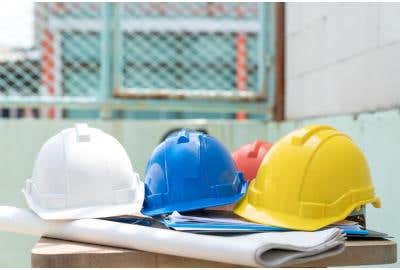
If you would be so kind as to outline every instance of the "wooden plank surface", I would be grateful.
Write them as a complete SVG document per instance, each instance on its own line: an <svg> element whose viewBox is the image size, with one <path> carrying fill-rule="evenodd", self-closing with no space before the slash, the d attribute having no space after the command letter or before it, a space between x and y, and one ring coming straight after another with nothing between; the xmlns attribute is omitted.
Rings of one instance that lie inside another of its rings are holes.
<svg viewBox="0 0 400 270"><path fill-rule="evenodd" d="M33 248L31 254L32 267L240 267L240 266L208 261L187 258L160 254L136 250L131 250L105 246L94 245L47 238L42 238ZM346 248L344 252L336 256L304 264L292 265L299 267L314 267L337 266L360 265L370 265L395 263L397 258L396 243L389 240L359 240L355 241L346 241Z"/></svg>

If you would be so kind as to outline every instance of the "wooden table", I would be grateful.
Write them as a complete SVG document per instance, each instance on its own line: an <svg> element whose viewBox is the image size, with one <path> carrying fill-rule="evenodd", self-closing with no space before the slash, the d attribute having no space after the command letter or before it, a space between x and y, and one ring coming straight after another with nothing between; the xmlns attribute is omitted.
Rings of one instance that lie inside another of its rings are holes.
<svg viewBox="0 0 400 270"><path fill-rule="evenodd" d="M193 259L154 253L137 250L132 250L74 242L65 241L56 239L42 238L33 248L31 252L31 259L32 267L239 267L236 265L231 265L223 263ZM389 240L358 240L356 241L347 241L345 251L339 255L305 264L292 265L298 267L315 267L338 266L363 265L389 264L395 263L397 258L396 243Z"/></svg>

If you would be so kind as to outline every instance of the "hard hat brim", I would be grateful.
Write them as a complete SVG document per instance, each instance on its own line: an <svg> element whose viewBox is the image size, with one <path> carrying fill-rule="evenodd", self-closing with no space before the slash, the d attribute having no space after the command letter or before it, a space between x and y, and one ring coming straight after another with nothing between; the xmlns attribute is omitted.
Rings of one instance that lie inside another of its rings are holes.
<svg viewBox="0 0 400 270"><path fill-rule="evenodd" d="M233 212L238 215L250 221L266 225L275 226L283 228L295 230L314 231L339 221L343 220L350 215L352 211L358 207L371 203L375 207L380 208L380 203L379 198L375 197L371 199L360 201L350 205L346 210L341 213L341 215L315 219L311 218L300 217L296 215L290 215L274 211L263 209L258 209L248 202L248 196L246 195L235 207Z"/></svg>
<svg viewBox="0 0 400 270"><path fill-rule="evenodd" d="M22 190L27 203L30 209L43 219L46 220L68 220L90 218L99 218L112 217L126 215L130 215L134 216L143 217L143 215L140 211L142 207L142 201L139 200L135 202L121 204L100 206L86 207L78 208L56 209L45 209L39 206L33 201L31 195L24 190Z"/></svg>
<svg viewBox="0 0 400 270"><path fill-rule="evenodd" d="M210 198L179 203L172 204L165 207L154 209L142 209L142 213L147 216L154 216L163 214L167 214L171 213L175 211L182 212L195 210L207 208L212 207L221 206L235 203L241 199L244 195L246 189L244 188L243 192L237 194L230 197L218 198Z"/></svg>

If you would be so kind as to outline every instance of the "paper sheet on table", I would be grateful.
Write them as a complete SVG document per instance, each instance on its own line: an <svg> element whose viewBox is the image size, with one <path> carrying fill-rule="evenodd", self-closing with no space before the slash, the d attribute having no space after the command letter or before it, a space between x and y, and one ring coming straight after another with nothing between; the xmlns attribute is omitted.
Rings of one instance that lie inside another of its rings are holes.
<svg viewBox="0 0 400 270"><path fill-rule="evenodd" d="M227 232L251 232L274 231L290 231L286 229L273 226L264 225L243 220L232 213L230 218L226 212L221 217L221 214L216 214L213 216L212 211L206 212L202 215L199 213L196 215L183 215L176 211L162 220L167 227L180 231L194 231L199 232L204 231ZM358 234L363 235L368 233L367 231L362 229L358 223L353 221L344 220L328 226L328 228L333 228L333 227L342 229L347 234ZM215 213L220 213L222 212L215 211Z"/></svg>
<svg viewBox="0 0 400 270"><path fill-rule="evenodd" d="M187 215L183 215L176 211L175 211L167 217L172 222L182 222L189 221L203 223L217 223L238 224L242 224L251 225L255 224L255 223L242 220L236 217L229 218L211 217L212 218L206 217Z"/></svg>

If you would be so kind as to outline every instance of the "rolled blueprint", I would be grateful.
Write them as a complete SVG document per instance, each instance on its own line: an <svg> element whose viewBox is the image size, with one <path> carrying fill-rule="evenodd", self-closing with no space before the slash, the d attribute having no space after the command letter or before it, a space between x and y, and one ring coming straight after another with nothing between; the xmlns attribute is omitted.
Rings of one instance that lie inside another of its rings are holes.
<svg viewBox="0 0 400 270"><path fill-rule="evenodd" d="M199 259L248 266L274 267L298 263L302 263L335 255L343 251L345 237L340 229L334 228L313 232L271 232L229 237L219 236L201 235L156 228L97 219L85 219L69 221L49 221L43 220L28 209L5 206L0 206L0 231L4 231L37 236L41 236L88 243L118 247Z"/></svg>

